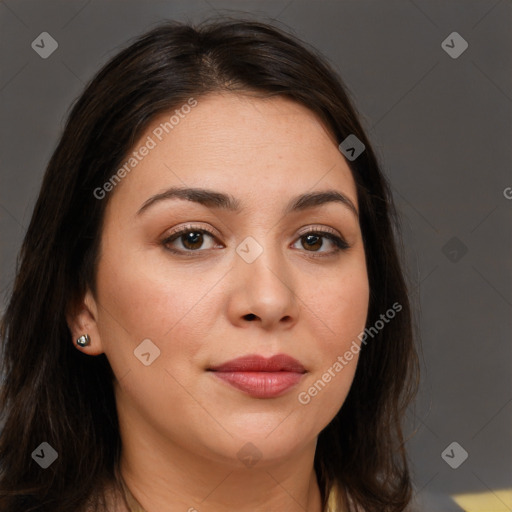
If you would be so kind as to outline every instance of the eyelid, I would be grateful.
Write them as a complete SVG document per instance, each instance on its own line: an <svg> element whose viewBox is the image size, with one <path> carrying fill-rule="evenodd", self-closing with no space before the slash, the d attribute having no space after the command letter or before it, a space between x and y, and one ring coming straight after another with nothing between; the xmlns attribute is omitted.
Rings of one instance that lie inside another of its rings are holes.
<svg viewBox="0 0 512 512"><path fill-rule="evenodd" d="M180 233L184 231L195 230L199 231L204 232L216 238L221 238L222 236L218 231L211 227L207 228L198 224L188 223L186 224L177 226L173 228L165 234L165 239L168 239L174 235Z"/></svg>
<svg viewBox="0 0 512 512"><path fill-rule="evenodd" d="M322 225L318 225L312 224L314 225L308 225L302 228L297 232L297 236L299 237L314 231L326 232L334 235L342 239L344 239L344 238L341 233L334 229L330 227Z"/></svg>

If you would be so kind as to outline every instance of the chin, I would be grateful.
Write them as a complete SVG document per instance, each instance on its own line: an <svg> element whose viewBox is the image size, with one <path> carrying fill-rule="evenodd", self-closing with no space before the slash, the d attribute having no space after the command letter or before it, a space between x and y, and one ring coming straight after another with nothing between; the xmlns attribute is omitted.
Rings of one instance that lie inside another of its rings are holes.
<svg viewBox="0 0 512 512"><path fill-rule="evenodd" d="M316 444L317 432L305 432L303 427L292 424L285 425L281 417L280 422L276 422L271 429L268 425L254 424L240 425L233 437L224 436L212 445L212 437L208 438L209 448L223 459L228 464L234 462L236 467L240 467L240 463L253 468L257 463L259 467L270 465L293 456L311 446Z"/></svg>

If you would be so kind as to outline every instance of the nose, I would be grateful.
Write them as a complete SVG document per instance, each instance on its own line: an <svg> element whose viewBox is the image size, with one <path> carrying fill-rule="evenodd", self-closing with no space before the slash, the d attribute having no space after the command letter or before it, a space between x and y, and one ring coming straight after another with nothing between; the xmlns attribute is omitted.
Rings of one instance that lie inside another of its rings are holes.
<svg viewBox="0 0 512 512"><path fill-rule="evenodd" d="M286 267L286 262L283 255L266 248L255 261L248 263L239 256L235 257L234 267L230 273L233 284L228 306L228 313L233 324L246 328L251 323L255 323L265 330L280 329L289 329L298 321L299 305L290 269Z"/></svg>

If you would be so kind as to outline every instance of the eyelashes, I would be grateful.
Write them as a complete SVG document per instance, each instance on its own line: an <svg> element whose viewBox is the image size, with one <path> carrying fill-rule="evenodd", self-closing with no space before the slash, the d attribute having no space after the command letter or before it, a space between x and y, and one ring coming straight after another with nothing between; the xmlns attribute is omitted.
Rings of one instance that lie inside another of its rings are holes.
<svg viewBox="0 0 512 512"><path fill-rule="evenodd" d="M192 225L188 225L174 232L161 242L165 249L176 255L191 256L193 257L210 250L225 247L218 240L215 233L202 227ZM341 237L327 228L309 227L300 231L294 245L300 244L302 249L310 256L315 257L324 257L333 256L350 248L350 245ZM330 250L324 250L326 245L332 245ZM204 246L207 239L211 239L206 248ZM177 248L176 244L182 246Z"/></svg>

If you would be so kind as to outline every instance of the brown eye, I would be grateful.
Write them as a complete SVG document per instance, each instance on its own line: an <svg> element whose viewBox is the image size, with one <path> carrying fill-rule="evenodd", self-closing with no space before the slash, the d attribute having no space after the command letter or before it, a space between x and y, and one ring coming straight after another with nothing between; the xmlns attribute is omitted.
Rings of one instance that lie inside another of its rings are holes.
<svg viewBox="0 0 512 512"><path fill-rule="evenodd" d="M315 251L321 248L323 243L322 238L321 236L309 234L301 237L302 243L304 248L308 250L312 250Z"/></svg>
<svg viewBox="0 0 512 512"><path fill-rule="evenodd" d="M200 248L203 243L203 233L197 232L192 232L192 231L180 236L181 241L184 247L192 250Z"/></svg>
<svg viewBox="0 0 512 512"><path fill-rule="evenodd" d="M199 252L203 249L212 249L215 245L215 238L213 234L203 229L187 228L173 234L161 243L169 250L176 253ZM209 245L206 241L210 240Z"/></svg>
<svg viewBox="0 0 512 512"><path fill-rule="evenodd" d="M300 236L296 243L299 243L306 252L314 253L311 255L326 256L334 255L342 250L347 250L350 246L342 238L330 232L314 230L316 231L311 231ZM325 242L327 239L327 245ZM300 249L301 247L296 247Z"/></svg>

